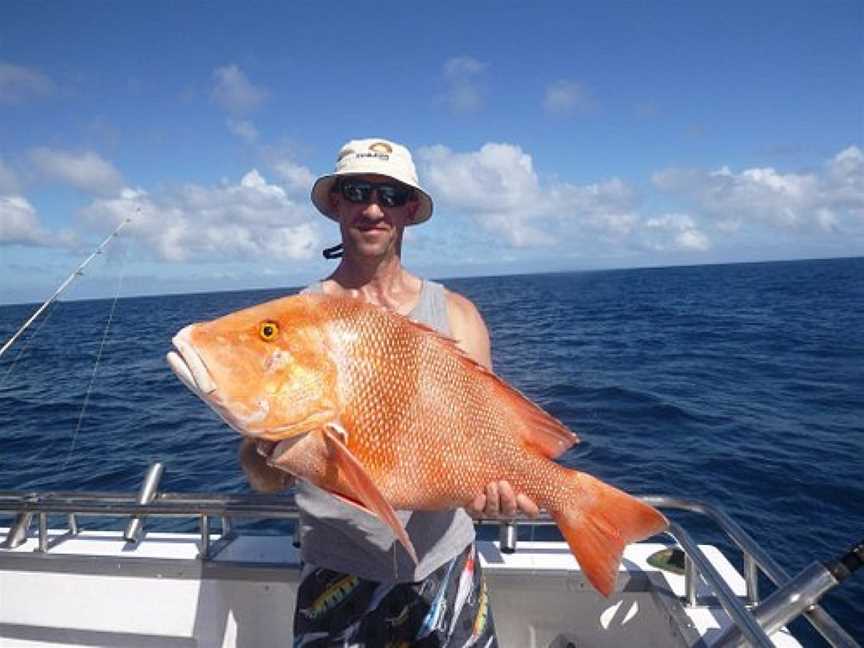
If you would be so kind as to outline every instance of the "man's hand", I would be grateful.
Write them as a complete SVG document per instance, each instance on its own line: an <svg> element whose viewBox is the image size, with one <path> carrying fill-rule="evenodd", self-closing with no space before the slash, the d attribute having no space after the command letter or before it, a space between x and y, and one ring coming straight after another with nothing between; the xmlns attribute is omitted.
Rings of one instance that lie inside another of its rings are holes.
<svg viewBox="0 0 864 648"><path fill-rule="evenodd" d="M516 494L509 483L504 480L492 482L487 485L485 492L479 495L465 508L469 515L476 518L505 518L512 517L519 511L531 518L539 517L539 508L529 497L522 493Z"/></svg>
<svg viewBox="0 0 864 648"><path fill-rule="evenodd" d="M267 493L273 493L285 490L294 483L294 478L289 474L281 470L272 467L267 464L264 456L259 452L255 441L244 439L239 450L239 460L242 467L252 488L258 492Z"/></svg>

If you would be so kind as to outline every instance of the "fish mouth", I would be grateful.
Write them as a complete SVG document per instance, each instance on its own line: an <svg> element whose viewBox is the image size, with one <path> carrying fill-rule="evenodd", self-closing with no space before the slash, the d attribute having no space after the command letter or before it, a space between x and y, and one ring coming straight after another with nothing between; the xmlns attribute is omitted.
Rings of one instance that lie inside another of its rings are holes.
<svg viewBox="0 0 864 648"><path fill-rule="evenodd" d="M171 369L183 384L206 403L233 429L243 435L255 438L267 434L270 430L255 431L253 427L267 417L270 405L264 402L254 413L243 415L238 413L218 392L217 384L213 379L204 360L191 342L191 329L196 325L189 325L176 334L172 340L174 349L166 354L166 359Z"/></svg>
<svg viewBox="0 0 864 648"><path fill-rule="evenodd" d="M206 403L231 427L242 434L246 433L225 406L217 393L217 388L203 360L189 340L190 330L194 325L190 325L181 330L171 341L175 349L166 353L166 359L173 372L186 387Z"/></svg>
<svg viewBox="0 0 864 648"><path fill-rule="evenodd" d="M190 341L191 328L195 325L191 325L184 328L173 337L172 342L174 349L167 354L166 358L169 365L180 380L191 390L206 400L217 388L203 360Z"/></svg>

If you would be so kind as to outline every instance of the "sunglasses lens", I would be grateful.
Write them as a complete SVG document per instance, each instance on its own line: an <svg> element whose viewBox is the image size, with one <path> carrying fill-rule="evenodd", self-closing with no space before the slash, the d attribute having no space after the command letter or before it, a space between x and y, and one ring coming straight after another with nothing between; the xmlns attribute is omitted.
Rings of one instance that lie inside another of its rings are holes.
<svg viewBox="0 0 864 648"><path fill-rule="evenodd" d="M341 193L345 199L353 203L368 203L371 192L371 187L369 183L358 182L354 181L344 181L341 185Z"/></svg>
<svg viewBox="0 0 864 648"><path fill-rule="evenodd" d="M390 185L381 185L377 188L378 194L378 199L381 204L386 207L397 207L405 204L406 200L406 192L402 191L395 187Z"/></svg>
<svg viewBox="0 0 864 648"><path fill-rule="evenodd" d="M340 188L341 193L345 199L353 203L368 204L371 200L373 190L377 191L377 202L384 207L391 208L405 205L411 198L413 194L412 189L386 183L376 184L363 181L346 180L341 183Z"/></svg>

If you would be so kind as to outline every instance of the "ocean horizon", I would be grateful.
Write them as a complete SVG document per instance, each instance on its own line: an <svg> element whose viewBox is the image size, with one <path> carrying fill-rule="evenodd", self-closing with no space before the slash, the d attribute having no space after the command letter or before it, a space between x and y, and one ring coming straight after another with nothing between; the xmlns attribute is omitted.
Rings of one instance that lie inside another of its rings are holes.
<svg viewBox="0 0 864 648"><path fill-rule="evenodd" d="M510 277L523 277L539 275L552 275L641 270L675 269L727 266L852 260L864 258L864 256L832 256L828 257L811 257L713 262L647 265L578 268L539 270L527 272L503 273L498 272L458 275L439 275L414 272L420 276L443 283L467 279L490 279ZM241 287L228 289L174 290L159 292L126 293L122 288L117 295L105 296L62 297L59 301L76 302L87 302L120 299L192 295L272 291L277 290L296 291L307 284L299 281L296 285L289 285L258 287ZM8 302L0 301L0 306L39 306L51 296L47 294L41 301L20 301Z"/></svg>

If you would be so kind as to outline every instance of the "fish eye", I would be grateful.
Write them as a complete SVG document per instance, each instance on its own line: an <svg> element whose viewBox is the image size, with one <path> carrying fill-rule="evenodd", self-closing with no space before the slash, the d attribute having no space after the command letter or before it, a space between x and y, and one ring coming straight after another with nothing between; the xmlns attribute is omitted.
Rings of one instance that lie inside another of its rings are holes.
<svg viewBox="0 0 864 648"><path fill-rule="evenodd" d="M277 323L272 321L264 321L259 326L259 334L262 340L270 342L276 338L279 332L279 327Z"/></svg>

